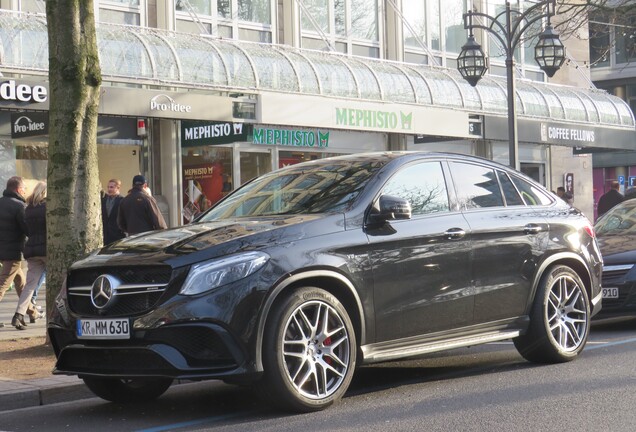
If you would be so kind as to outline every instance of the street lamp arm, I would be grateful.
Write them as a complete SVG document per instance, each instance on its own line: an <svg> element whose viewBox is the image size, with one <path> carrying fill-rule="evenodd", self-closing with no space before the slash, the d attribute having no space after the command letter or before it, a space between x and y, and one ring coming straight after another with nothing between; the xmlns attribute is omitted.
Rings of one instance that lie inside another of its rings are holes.
<svg viewBox="0 0 636 432"><path fill-rule="evenodd" d="M471 11L464 15L464 29L470 29L471 33L475 29L480 29L488 31L496 37L507 52L509 49L509 41L501 36L507 33L506 29L502 23L498 19L498 17L494 18L484 13ZM491 25L473 23L472 17L479 17Z"/></svg>
<svg viewBox="0 0 636 432"><path fill-rule="evenodd" d="M518 21L514 24L512 32L511 45L512 48L516 47L525 31L532 26L535 22L551 17L546 13L534 17L534 18L526 20L524 15L539 5L535 5L525 13L520 16ZM519 28L519 23L524 22L523 27Z"/></svg>

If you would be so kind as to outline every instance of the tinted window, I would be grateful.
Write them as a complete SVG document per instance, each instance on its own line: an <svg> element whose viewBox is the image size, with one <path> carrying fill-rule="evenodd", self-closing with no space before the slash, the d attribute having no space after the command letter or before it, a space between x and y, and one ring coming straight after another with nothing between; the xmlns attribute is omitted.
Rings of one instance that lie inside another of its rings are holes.
<svg viewBox="0 0 636 432"><path fill-rule="evenodd" d="M613 208L599 219L594 227L597 235L624 235L628 234L633 235L636 231L636 201L629 200Z"/></svg>
<svg viewBox="0 0 636 432"><path fill-rule="evenodd" d="M499 179L504 195L507 206L516 206L520 205L523 206L524 202L510 179L507 174L501 171L497 171Z"/></svg>
<svg viewBox="0 0 636 432"><path fill-rule="evenodd" d="M411 204L413 215L417 215L448 211L449 205L447 190L441 166L439 162L428 162L407 166L391 178L387 183L383 189L382 194L396 196L408 200Z"/></svg>
<svg viewBox="0 0 636 432"><path fill-rule="evenodd" d="M553 200L543 191L535 185L525 180L515 176L512 176L512 181L519 191L526 205L546 205L550 204Z"/></svg>
<svg viewBox="0 0 636 432"><path fill-rule="evenodd" d="M495 172L493 169L470 164L452 162L450 165L460 206L465 209L489 207L503 206L503 200Z"/></svg>
<svg viewBox="0 0 636 432"><path fill-rule="evenodd" d="M208 221L227 218L284 214L294 214L340 212L352 204L374 173L384 165L385 161L352 162L344 159L339 161L302 164L261 176L238 190L215 206L199 220Z"/></svg>

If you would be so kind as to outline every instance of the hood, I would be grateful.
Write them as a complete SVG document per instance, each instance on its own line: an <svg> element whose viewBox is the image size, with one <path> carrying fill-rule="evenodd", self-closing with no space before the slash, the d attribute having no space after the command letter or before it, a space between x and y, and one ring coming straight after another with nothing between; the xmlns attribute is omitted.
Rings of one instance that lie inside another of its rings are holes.
<svg viewBox="0 0 636 432"><path fill-rule="evenodd" d="M138 265L164 263L176 267L223 255L234 253L244 249L254 250L273 245L315 236L336 229L338 224L325 223L329 218L325 219L323 215L304 215L300 216L275 216L252 219L236 219L196 223L180 227L143 233L125 238L93 253L84 259L75 263L73 268L98 265ZM319 224L311 224L311 230L302 229L306 224L317 219L322 219ZM338 219L342 220L344 216L340 215Z"/></svg>
<svg viewBox="0 0 636 432"><path fill-rule="evenodd" d="M614 235L599 237L598 241L605 264L636 263L636 235Z"/></svg>

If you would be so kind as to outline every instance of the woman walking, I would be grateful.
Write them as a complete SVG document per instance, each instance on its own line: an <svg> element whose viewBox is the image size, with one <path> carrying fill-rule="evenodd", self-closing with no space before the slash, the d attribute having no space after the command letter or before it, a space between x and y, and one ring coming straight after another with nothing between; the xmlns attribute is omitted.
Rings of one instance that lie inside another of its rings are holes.
<svg viewBox="0 0 636 432"><path fill-rule="evenodd" d="M41 318L45 315L38 311L34 306L31 300L34 292L46 267L46 202L47 186L46 182L40 181L35 187L32 194L26 199L27 205L25 212L25 219L29 234L24 251L24 256L27 260L28 267L26 285L20 294L17 309L11 324L20 330L24 330L26 327L24 320L25 313L29 316L31 323L35 323L37 319Z"/></svg>

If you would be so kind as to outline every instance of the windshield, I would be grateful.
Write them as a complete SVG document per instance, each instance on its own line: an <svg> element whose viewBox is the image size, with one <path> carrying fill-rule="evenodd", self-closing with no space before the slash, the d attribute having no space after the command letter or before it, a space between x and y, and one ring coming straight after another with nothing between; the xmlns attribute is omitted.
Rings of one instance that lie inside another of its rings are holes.
<svg viewBox="0 0 636 432"><path fill-rule="evenodd" d="M332 161L326 160L310 162L279 170L259 177L238 190L207 212L199 221L209 221L229 218L292 214L308 214L341 212L351 205L372 176L385 162L377 160L354 161L346 159Z"/></svg>
<svg viewBox="0 0 636 432"><path fill-rule="evenodd" d="M599 219L595 226L596 235L613 235L636 234L636 200L630 200L613 208Z"/></svg>

